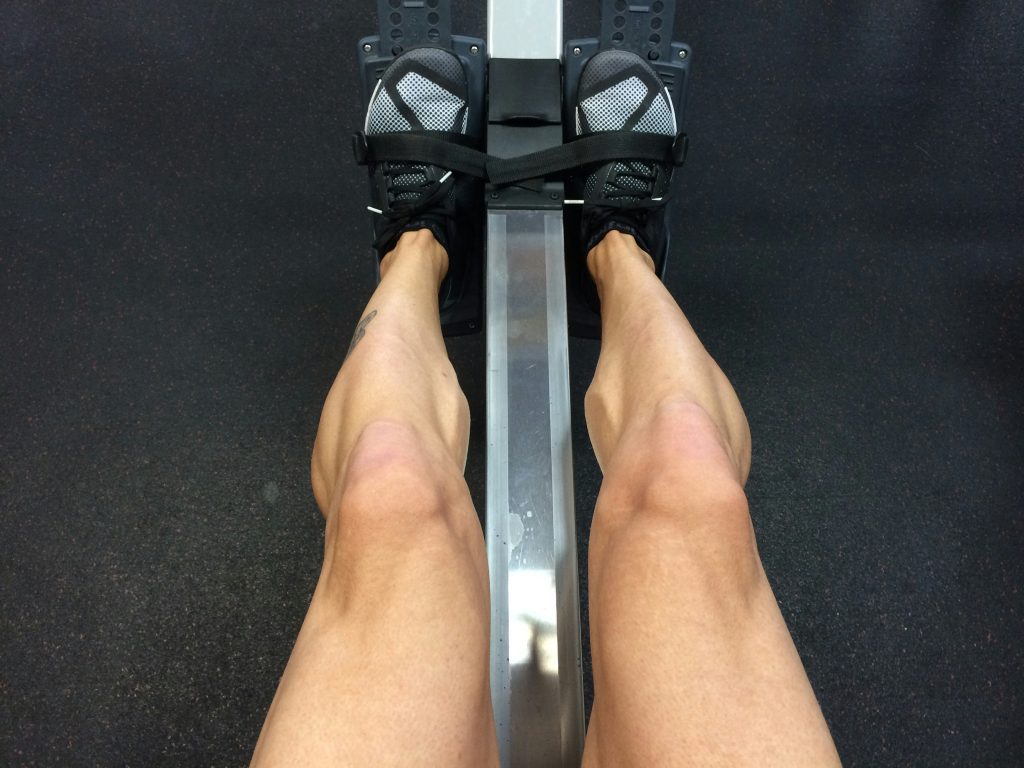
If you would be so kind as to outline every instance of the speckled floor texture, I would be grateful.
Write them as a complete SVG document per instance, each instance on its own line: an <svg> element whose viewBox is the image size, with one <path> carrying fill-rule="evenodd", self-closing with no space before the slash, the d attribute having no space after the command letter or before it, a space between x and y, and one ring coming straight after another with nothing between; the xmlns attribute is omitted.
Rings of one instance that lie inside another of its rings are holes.
<svg viewBox="0 0 1024 768"><path fill-rule="evenodd" d="M7 766L234 766L247 762L321 565L322 525L308 485L308 460L320 408L373 283L365 174L350 158L349 135L361 122L354 53L356 39L376 28L372 2L68 2L10 0L0 3L0 764ZM688 128L693 149L678 182L667 284L739 392L753 428L754 468L748 488L763 561L847 766L1018 766L1024 764L1024 518L1024 321L1024 164L1024 90L1020 76L1024 7L1008 0L978 3L896 3L682 4L675 35L695 48ZM596 364L597 343L571 341L574 448L581 555L600 478L583 422L582 397ZM480 336L448 341L475 418L467 477L479 507L484 500L484 339ZM567 37L597 32L597 5L571 0L565 15ZM484 35L483 5L456 2L460 33Z"/></svg>

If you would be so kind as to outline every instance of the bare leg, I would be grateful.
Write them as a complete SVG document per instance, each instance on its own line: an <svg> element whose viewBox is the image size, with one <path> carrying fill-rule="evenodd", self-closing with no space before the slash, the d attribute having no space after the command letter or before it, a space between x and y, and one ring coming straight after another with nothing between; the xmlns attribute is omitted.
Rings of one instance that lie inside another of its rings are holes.
<svg viewBox="0 0 1024 768"><path fill-rule="evenodd" d="M597 282L602 304L602 349L596 374L585 401L588 429L605 476L596 506L589 548L590 624L596 696L583 760L586 766L837 765L838 755L759 560L743 487L750 467L750 439L746 419L731 385L701 344L669 292L653 273L653 263L630 236L612 232L589 254L588 264Z"/></svg>
<svg viewBox="0 0 1024 768"><path fill-rule="evenodd" d="M497 765L497 748L488 681L488 578L483 536L464 478L469 426L468 405L446 353L438 316L437 292L448 258L429 231L405 233L381 265L383 276L364 313L346 359L325 403L312 459L313 492L326 519L324 566L308 611L255 750L253 765L352 766L381 765Z"/></svg>

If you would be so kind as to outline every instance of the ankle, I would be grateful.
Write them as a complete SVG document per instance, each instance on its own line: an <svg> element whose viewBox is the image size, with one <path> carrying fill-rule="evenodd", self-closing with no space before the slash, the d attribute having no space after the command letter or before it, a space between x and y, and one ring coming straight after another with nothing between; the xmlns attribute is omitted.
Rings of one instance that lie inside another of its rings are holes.
<svg viewBox="0 0 1024 768"><path fill-rule="evenodd" d="M429 229L408 230L399 236L394 248L385 255L381 261L380 272L382 280L386 274L396 263L415 262L421 266L430 266L432 274L436 275L436 281L439 286L448 270L449 263L447 253Z"/></svg>
<svg viewBox="0 0 1024 768"><path fill-rule="evenodd" d="M640 265L652 272L656 272L653 258L639 246L634 236L612 229L591 249L587 256L587 266L597 285L600 293L601 285L607 280L611 272L615 272Z"/></svg>

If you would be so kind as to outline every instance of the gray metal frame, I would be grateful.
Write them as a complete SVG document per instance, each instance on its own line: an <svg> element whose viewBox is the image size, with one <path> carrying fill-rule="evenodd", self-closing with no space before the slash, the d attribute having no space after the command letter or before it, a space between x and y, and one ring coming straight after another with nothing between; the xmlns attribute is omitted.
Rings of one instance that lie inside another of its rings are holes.
<svg viewBox="0 0 1024 768"><path fill-rule="evenodd" d="M549 768L580 765L584 735L578 581L572 473L571 432L563 228L561 210L491 209L488 214L486 295L488 448L486 530L491 592L491 688L503 768ZM561 0L489 0L488 48L493 58L561 58Z"/></svg>

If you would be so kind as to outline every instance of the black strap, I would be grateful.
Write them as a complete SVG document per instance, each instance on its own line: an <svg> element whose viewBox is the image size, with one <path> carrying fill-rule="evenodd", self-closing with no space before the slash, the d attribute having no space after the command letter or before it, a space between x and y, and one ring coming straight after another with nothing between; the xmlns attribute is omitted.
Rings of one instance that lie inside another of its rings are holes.
<svg viewBox="0 0 1024 768"><path fill-rule="evenodd" d="M681 164L676 155L676 137L672 136L624 131L610 131L591 134L559 146L522 156L504 159L491 157L487 163L487 176L492 183L500 185L540 177L548 176L587 165L618 160L646 160Z"/></svg>
<svg viewBox="0 0 1024 768"><path fill-rule="evenodd" d="M390 161L420 162L485 179L488 155L469 146L471 140L463 134L427 131L375 134L368 136L362 132L357 132L353 138L353 149L357 163L362 164Z"/></svg>
<svg viewBox="0 0 1024 768"><path fill-rule="evenodd" d="M594 133L562 145L513 158L499 158L491 156L469 146L471 140L462 134L438 132L417 131L413 132L366 135L361 132L355 134L353 144L357 162L363 164L386 161L418 162L435 165L503 185L549 176L583 166L615 160L645 160L683 165L689 141L684 133L674 136L623 131L614 131Z"/></svg>

